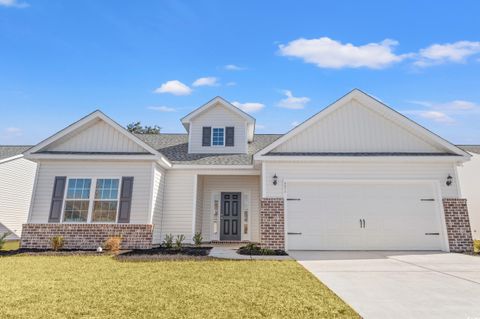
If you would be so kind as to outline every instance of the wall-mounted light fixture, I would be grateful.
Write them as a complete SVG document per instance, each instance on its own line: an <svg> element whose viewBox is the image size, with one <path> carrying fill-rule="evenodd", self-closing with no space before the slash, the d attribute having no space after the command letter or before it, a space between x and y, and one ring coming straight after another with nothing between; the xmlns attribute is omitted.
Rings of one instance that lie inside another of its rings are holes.
<svg viewBox="0 0 480 319"><path fill-rule="evenodd" d="M278 175L277 177L276 172L273 177L273 185L275 185L276 186L278 182Z"/></svg>
<svg viewBox="0 0 480 319"><path fill-rule="evenodd" d="M451 185L453 181L453 177L449 174L446 180L446 185L449 186Z"/></svg>

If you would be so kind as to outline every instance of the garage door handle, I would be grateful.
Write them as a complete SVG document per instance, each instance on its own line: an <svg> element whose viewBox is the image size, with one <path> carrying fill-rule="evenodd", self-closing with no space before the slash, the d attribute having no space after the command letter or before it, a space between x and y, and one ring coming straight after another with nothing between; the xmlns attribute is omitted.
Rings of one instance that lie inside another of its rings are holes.
<svg viewBox="0 0 480 319"><path fill-rule="evenodd" d="M425 235L439 235L439 233L425 233Z"/></svg>
<svg viewBox="0 0 480 319"><path fill-rule="evenodd" d="M299 201L302 199L298 198L287 198L287 201Z"/></svg>
<svg viewBox="0 0 480 319"><path fill-rule="evenodd" d="M363 221L363 228L366 228L366 223L364 218Z"/></svg>
<svg viewBox="0 0 480 319"><path fill-rule="evenodd" d="M365 228L365 219L360 219L360 228Z"/></svg>
<svg viewBox="0 0 480 319"><path fill-rule="evenodd" d="M303 233L299 232L287 232L288 235L300 235Z"/></svg>

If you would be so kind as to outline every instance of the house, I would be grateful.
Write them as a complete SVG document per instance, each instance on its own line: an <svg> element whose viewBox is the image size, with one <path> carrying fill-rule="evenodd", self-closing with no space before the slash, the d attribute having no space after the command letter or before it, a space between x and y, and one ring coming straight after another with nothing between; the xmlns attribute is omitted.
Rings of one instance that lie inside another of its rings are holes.
<svg viewBox="0 0 480 319"><path fill-rule="evenodd" d="M0 235L6 233L10 233L6 240L19 240L21 235L22 224L26 223L28 214L35 175L37 166L34 162L24 159L22 153L27 150L31 146L17 145L0 145Z"/></svg>
<svg viewBox="0 0 480 319"><path fill-rule="evenodd" d="M470 251L472 241L466 202L459 194L457 166L469 160L471 155L359 90L353 90L284 135L255 134L255 119L218 96L182 118L187 134L133 135L100 111L93 112L25 152L24 157L39 165L28 222L23 226L22 247L41 248L49 247L49 239L56 234L64 236L67 248L97 248L108 236L121 235L125 248L148 248L161 242L166 234L185 235L188 242L199 231L206 242L258 242L265 247L293 250L425 250Z"/></svg>
<svg viewBox="0 0 480 319"><path fill-rule="evenodd" d="M459 145L459 147L471 154L471 161L464 163L462 166L458 167L458 172L460 184L461 195L466 198L469 212L473 238L478 240L480 237L480 164L480 145Z"/></svg>

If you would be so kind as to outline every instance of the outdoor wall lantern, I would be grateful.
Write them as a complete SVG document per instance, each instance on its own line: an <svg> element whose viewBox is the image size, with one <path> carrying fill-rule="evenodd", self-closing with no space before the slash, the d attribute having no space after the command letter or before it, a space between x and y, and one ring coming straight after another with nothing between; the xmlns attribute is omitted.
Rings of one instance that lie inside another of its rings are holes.
<svg viewBox="0 0 480 319"><path fill-rule="evenodd" d="M277 177L276 172L273 177L273 185L275 185L276 186L278 182L278 175Z"/></svg>
<svg viewBox="0 0 480 319"><path fill-rule="evenodd" d="M450 174L449 174L446 180L446 185L449 186L452 184L453 178Z"/></svg>

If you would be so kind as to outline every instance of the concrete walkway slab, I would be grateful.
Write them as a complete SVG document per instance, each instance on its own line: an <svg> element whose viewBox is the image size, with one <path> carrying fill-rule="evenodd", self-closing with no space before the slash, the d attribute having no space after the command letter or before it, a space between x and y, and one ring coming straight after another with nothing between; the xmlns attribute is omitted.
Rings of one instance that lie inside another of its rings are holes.
<svg viewBox="0 0 480 319"><path fill-rule="evenodd" d="M311 272L346 302L350 305L364 318L473 318L480 318L480 257L440 252L356 252L347 251L337 252L315 251L289 251L290 255Z"/></svg>

